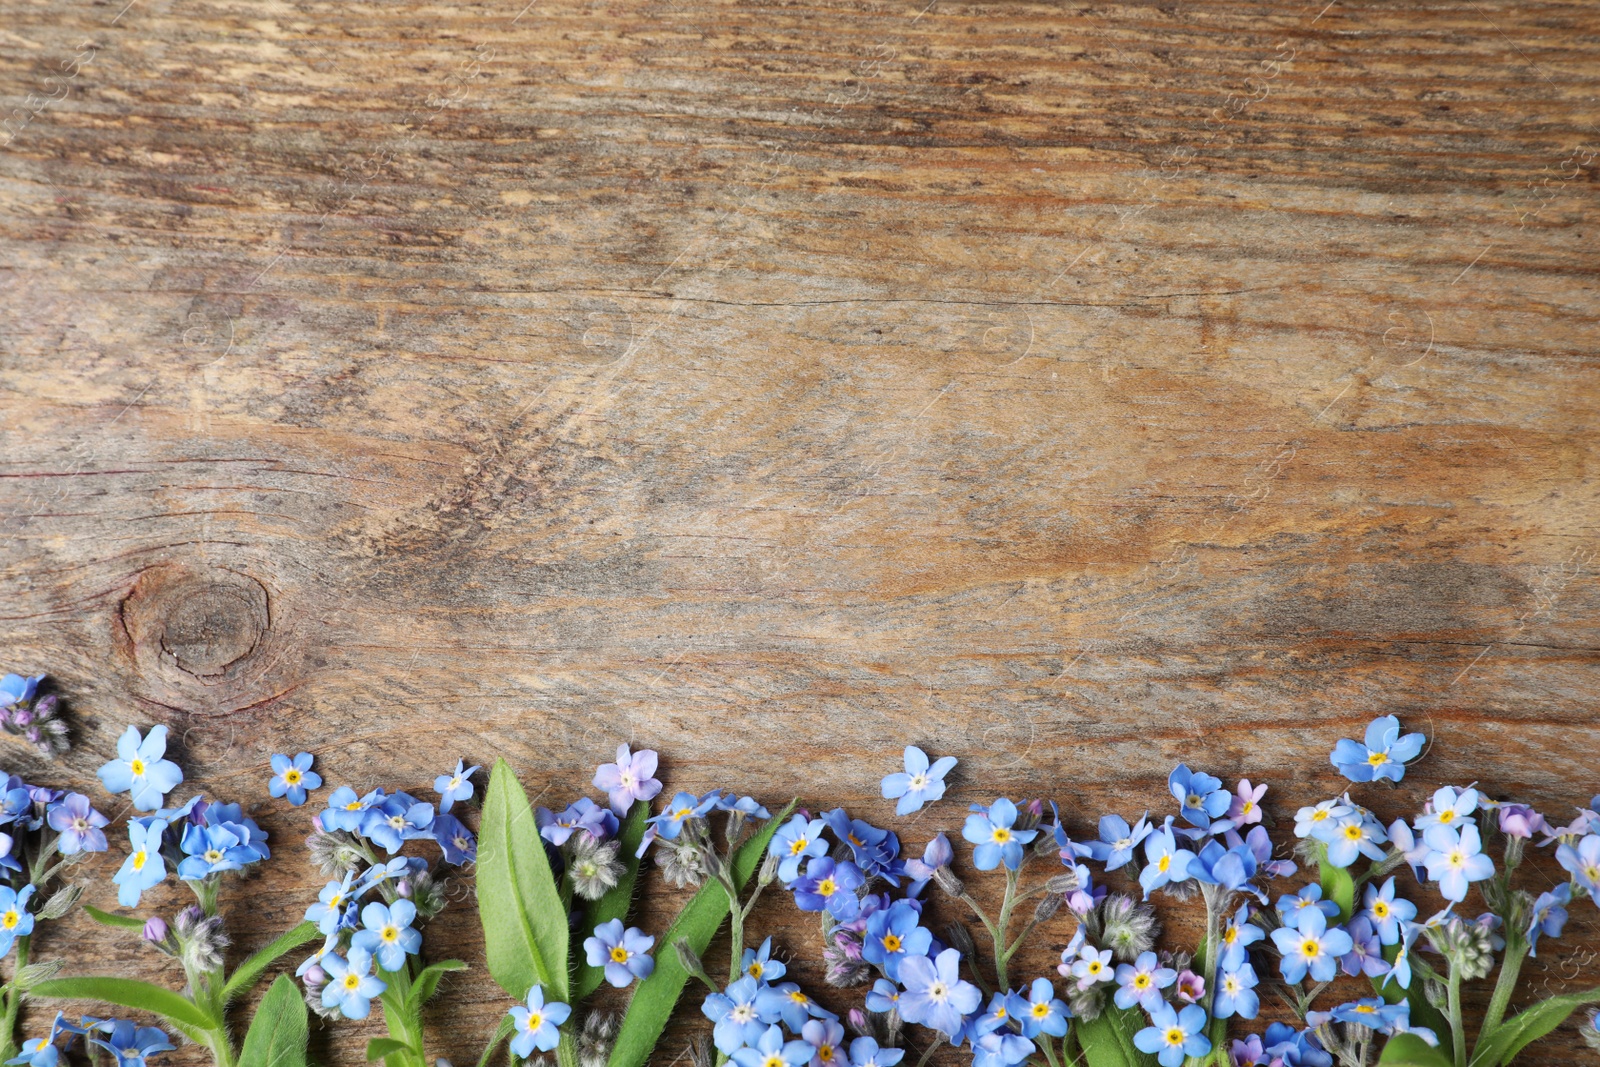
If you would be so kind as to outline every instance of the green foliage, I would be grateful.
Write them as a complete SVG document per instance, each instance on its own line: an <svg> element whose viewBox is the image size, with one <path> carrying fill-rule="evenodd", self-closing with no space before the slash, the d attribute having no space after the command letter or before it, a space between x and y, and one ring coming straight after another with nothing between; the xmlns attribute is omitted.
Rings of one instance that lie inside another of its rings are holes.
<svg viewBox="0 0 1600 1067"><path fill-rule="evenodd" d="M224 1002L229 1000L252 987L267 967L287 953L319 937L320 932L314 923L305 922L282 935L250 957L235 970L225 983L223 991Z"/></svg>
<svg viewBox="0 0 1600 1067"><path fill-rule="evenodd" d="M693 897L657 942L655 971L638 984L622 1022L608 1067L643 1067L648 1062L689 977L673 946L683 938L697 954L703 954L730 911L730 902L722 885L710 880ZM762 862L771 837L794 808L793 801L736 851L730 873L735 888L741 891Z"/></svg>
<svg viewBox="0 0 1600 1067"><path fill-rule="evenodd" d="M1442 1050L1429 1045L1425 1041L1413 1034L1406 1033L1394 1036L1387 1041L1378 1060L1380 1067L1453 1067L1450 1056Z"/></svg>
<svg viewBox="0 0 1600 1067"><path fill-rule="evenodd" d="M1338 922L1348 922L1353 913L1355 885L1348 869L1336 867L1324 860L1320 864L1320 882L1324 899L1334 901L1340 909L1340 916Z"/></svg>
<svg viewBox="0 0 1600 1067"><path fill-rule="evenodd" d="M413 981L407 1000L409 1004L418 1009L435 995L439 983L444 974L468 969L467 964L459 960L446 960L429 965L421 971Z"/></svg>
<svg viewBox="0 0 1600 1067"><path fill-rule="evenodd" d="M103 925L112 927L138 930L142 931L146 921L133 917L121 916L109 913L90 905L85 904L84 911L95 921Z"/></svg>
<svg viewBox="0 0 1600 1067"><path fill-rule="evenodd" d="M522 1000L534 984L542 985L549 1000L568 1001L568 920L527 795L504 759L496 762L485 794L477 859L477 879L480 920L485 934L487 965L492 977L513 999Z"/></svg>
<svg viewBox="0 0 1600 1067"><path fill-rule="evenodd" d="M1481 1036L1479 1045L1472 1060L1472 1067L1500 1067L1511 1062L1527 1045L1551 1032L1580 1007L1600 1001L1600 987L1553 997L1531 1006L1500 1024L1492 1034Z"/></svg>
<svg viewBox="0 0 1600 1067"><path fill-rule="evenodd" d="M389 1038L374 1038L369 1041L366 1050L366 1060L370 1062L393 1055L402 1055L410 1052L410 1047L405 1041Z"/></svg>
<svg viewBox="0 0 1600 1067"><path fill-rule="evenodd" d="M1132 1044L1132 1037L1142 1026L1142 1017L1134 1009L1122 1010L1108 1004L1103 1012L1092 1021L1076 1021L1072 1023L1074 1027L1088 1067L1145 1067L1156 1064L1155 1057L1139 1052Z"/></svg>
<svg viewBox="0 0 1600 1067"><path fill-rule="evenodd" d="M245 1039L238 1063L240 1067L305 1067L308 1027L306 1004L294 979L281 974L272 984L256 1013Z"/></svg>
<svg viewBox="0 0 1600 1067"><path fill-rule="evenodd" d="M495 1052L499 1047L511 1034L514 1024L511 1016L505 1015L501 1020L480 1058L476 1067L487 1067Z"/></svg>
<svg viewBox="0 0 1600 1067"><path fill-rule="evenodd" d="M168 989L140 980L116 977L75 977L47 981L35 986L31 995L36 998L55 999L94 1000L150 1012L164 1017L177 1025L195 1030L218 1030L221 1024L189 999Z"/></svg>

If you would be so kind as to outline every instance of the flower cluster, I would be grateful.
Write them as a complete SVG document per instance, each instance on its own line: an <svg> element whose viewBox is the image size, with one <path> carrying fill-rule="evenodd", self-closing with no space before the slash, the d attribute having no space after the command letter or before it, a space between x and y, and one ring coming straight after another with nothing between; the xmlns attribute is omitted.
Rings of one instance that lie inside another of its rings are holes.
<svg viewBox="0 0 1600 1067"><path fill-rule="evenodd" d="M793 981L783 981L787 966L771 957L772 944L769 937L758 950L743 951L741 975L720 991L714 990L702 1003L702 1012L713 1024L712 1040L717 1051L744 1067L766 1067L774 1062L793 1067L817 1061L843 1063L847 1053L843 1046L844 1030L836 1015L821 1007Z"/></svg>
<svg viewBox="0 0 1600 1067"><path fill-rule="evenodd" d="M47 675L27 677L6 673L0 680L0 728L11 734L25 738L46 758L52 758L68 751L71 747L68 724L63 716L58 695L46 689Z"/></svg>
<svg viewBox="0 0 1600 1067"><path fill-rule="evenodd" d="M313 818L314 832L308 843L326 873L354 871L364 863L377 863L375 848L393 858L409 840L430 840L438 846L445 862L458 865L469 863L476 859L476 837L456 815L448 813L455 798L471 796L470 771L462 771L458 761L457 776L442 776L440 810L404 791L387 792L382 786L360 795L349 786L340 786L328 796L327 807ZM462 780L451 786L453 777Z"/></svg>
<svg viewBox="0 0 1600 1067"><path fill-rule="evenodd" d="M192 888L202 903L214 902L217 882L225 872L241 872L271 856L266 833L253 819L244 816L241 804L209 801L199 794L177 808L161 808L148 815L130 818L127 825L131 851L112 881L119 887L118 902L126 907L138 907L143 893L161 883L171 869Z"/></svg>
<svg viewBox="0 0 1600 1067"><path fill-rule="evenodd" d="M70 1023L64 1014L57 1013L48 1037L28 1039L23 1045L19 1055L4 1061L7 1065L26 1065L30 1067L57 1067L63 1053L69 1051L78 1037L83 1037L93 1060L93 1050L97 1048L111 1053L118 1067L146 1067L150 1057L175 1048L167 1034L159 1028L140 1026L131 1021L82 1016L77 1024Z"/></svg>

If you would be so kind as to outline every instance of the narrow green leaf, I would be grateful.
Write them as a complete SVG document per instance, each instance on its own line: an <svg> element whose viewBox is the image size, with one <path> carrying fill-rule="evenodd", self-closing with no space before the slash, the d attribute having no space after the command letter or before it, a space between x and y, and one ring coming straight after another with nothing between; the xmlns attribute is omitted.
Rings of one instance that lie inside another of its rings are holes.
<svg viewBox="0 0 1600 1067"><path fill-rule="evenodd" d="M731 910L727 895L719 883L708 882L691 898L665 933L656 940L654 972L638 984L625 1014L609 1062L609 1067L645 1067L689 978L672 946L684 937L697 954L703 954ZM762 862L771 837L795 806L793 801L736 851L730 873L734 886L741 891Z"/></svg>
<svg viewBox="0 0 1600 1067"><path fill-rule="evenodd" d="M1348 921L1353 914L1354 895L1355 889L1353 879L1346 868L1337 867L1324 860L1320 865L1320 882L1324 899L1334 901L1340 908L1340 922Z"/></svg>
<svg viewBox="0 0 1600 1067"><path fill-rule="evenodd" d="M230 999L248 990L268 966L287 953L321 936L317 925L305 922L282 935L250 957L235 970L225 983L223 991L224 1001Z"/></svg>
<svg viewBox="0 0 1600 1067"><path fill-rule="evenodd" d="M83 909L94 921L106 926L138 930L142 931L146 920L112 914L90 905L85 904Z"/></svg>
<svg viewBox="0 0 1600 1067"><path fill-rule="evenodd" d="M569 924L527 795L504 759L496 761L485 795L477 857L477 882L480 920L485 934L487 967L498 984L515 1000L523 1000L534 983L543 985L547 999L567 1002Z"/></svg>
<svg viewBox="0 0 1600 1067"><path fill-rule="evenodd" d="M508 1015L503 1016L499 1025L496 1029L478 1062L476 1067L487 1067L495 1052L498 1048L511 1034L514 1024L513 1019Z"/></svg>
<svg viewBox="0 0 1600 1067"><path fill-rule="evenodd" d="M30 996L40 999L67 999L100 1001L151 1012L188 1027L205 1030L219 1029L221 1024L189 999L168 989L135 979L87 976L48 980L34 987Z"/></svg>
<svg viewBox="0 0 1600 1067"><path fill-rule="evenodd" d="M1557 996L1529 1007L1517 1015L1505 1020L1492 1034L1483 1039L1473 1061L1473 1067L1500 1067L1511 1062L1527 1045L1551 1032L1580 1007L1600 1001L1600 987Z"/></svg>
<svg viewBox="0 0 1600 1067"><path fill-rule="evenodd" d="M414 1008L418 1008L432 998L444 973L466 970L468 966L465 962L458 960L447 960L434 963L423 969L414 980L408 1000Z"/></svg>
<svg viewBox="0 0 1600 1067"><path fill-rule="evenodd" d="M1410 1033L1402 1033L1390 1038L1386 1043L1378 1061L1380 1067L1452 1067L1451 1057L1440 1049L1429 1045L1422 1038Z"/></svg>
<svg viewBox="0 0 1600 1067"><path fill-rule="evenodd" d="M305 1067L308 1036L307 1008L296 982L287 975L279 975L270 987L255 1015L245 1038L238 1063L240 1067Z"/></svg>
<svg viewBox="0 0 1600 1067"><path fill-rule="evenodd" d="M410 1052L410 1046L403 1041L390 1038L374 1038L369 1041L366 1050L366 1061L371 1062L398 1053L406 1053Z"/></svg>
<svg viewBox="0 0 1600 1067"><path fill-rule="evenodd" d="M640 801L633 805L621 828L618 839L620 843L619 856L624 862L625 870L617 885L591 907L585 925L590 932L603 923L616 919L626 921L632 902L641 859L635 855L645 832L650 813L648 803ZM572 1000L577 1003L592 993L603 983L604 968L589 966L586 961L579 959Z"/></svg>
<svg viewBox="0 0 1600 1067"><path fill-rule="evenodd" d="M1106 1009L1091 1022L1075 1021L1071 1024L1075 1030L1088 1067L1144 1067L1155 1064L1155 1057L1142 1054L1132 1045L1132 1035L1139 1029L1141 1020L1130 1010L1116 1009L1108 1004Z"/></svg>

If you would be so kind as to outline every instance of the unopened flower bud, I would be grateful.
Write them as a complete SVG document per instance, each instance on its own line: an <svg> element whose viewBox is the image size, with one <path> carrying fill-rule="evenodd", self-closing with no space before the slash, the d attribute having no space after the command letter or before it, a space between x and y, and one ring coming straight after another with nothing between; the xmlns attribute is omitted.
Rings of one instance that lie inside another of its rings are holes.
<svg viewBox="0 0 1600 1067"><path fill-rule="evenodd" d="M326 983L327 977L326 973L319 965L313 964L305 973L303 977L306 985L309 987L320 987Z"/></svg>
<svg viewBox="0 0 1600 1067"><path fill-rule="evenodd" d="M964 884L947 865L936 869L933 876L934 881L941 891L954 898L959 898L965 895Z"/></svg>
<svg viewBox="0 0 1600 1067"><path fill-rule="evenodd" d="M143 926L142 937L146 942L157 944L165 942L169 935L168 924L159 916L151 916Z"/></svg>
<svg viewBox="0 0 1600 1067"><path fill-rule="evenodd" d="M866 1013L858 1008L852 1008L847 1012L846 1021L848 1026L851 1031L861 1036L871 1036L872 1031Z"/></svg>
<svg viewBox="0 0 1600 1067"><path fill-rule="evenodd" d="M688 975L699 979L714 990L719 988L710 978L705 971L702 960L689 943L687 939L680 937L673 945L680 963Z"/></svg>
<svg viewBox="0 0 1600 1067"><path fill-rule="evenodd" d="M1046 892L1053 894L1066 894L1077 890L1080 886L1081 882L1074 870L1069 870L1051 877L1046 883Z"/></svg>
<svg viewBox="0 0 1600 1067"><path fill-rule="evenodd" d="M951 923L946 928L946 939L949 945L954 948L965 957L972 958L976 951L973 939L969 931L961 923Z"/></svg>
<svg viewBox="0 0 1600 1067"><path fill-rule="evenodd" d="M710 1042L706 1036L700 1035L691 1042L687 1050L690 1067L713 1067L715 1062Z"/></svg>
<svg viewBox="0 0 1600 1067"><path fill-rule="evenodd" d="M758 872L758 884L763 887L770 885L776 880L779 859L776 853L768 852L765 856Z"/></svg>
<svg viewBox="0 0 1600 1067"><path fill-rule="evenodd" d="M1431 978L1424 981L1424 994L1429 1003L1436 1008L1442 1011L1447 1009L1448 995L1445 985L1436 979Z"/></svg>
<svg viewBox="0 0 1600 1067"><path fill-rule="evenodd" d="M1054 916L1061 907L1064 900L1063 896L1052 892L1041 899L1035 909L1034 917L1036 922L1045 922Z"/></svg>

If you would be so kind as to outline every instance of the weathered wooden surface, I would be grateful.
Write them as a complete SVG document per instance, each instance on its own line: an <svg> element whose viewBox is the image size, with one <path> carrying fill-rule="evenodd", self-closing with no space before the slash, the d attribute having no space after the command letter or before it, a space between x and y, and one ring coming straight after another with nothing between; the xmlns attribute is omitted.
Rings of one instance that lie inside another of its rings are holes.
<svg viewBox="0 0 1600 1067"><path fill-rule="evenodd" d="M1324 753L1373 714L1394 711L1437 737L1423 770L1380 811L1400 815L1428 783L1473 781L1562 810L1596 792L1595 365L1596 73L1600 9L1581 3L840 4L333 4L0 2L0 97L11 112L0 157L0 553L4 666L53 672L76 701L82 743L61 771L7 746L9 767L40 778L87 780L126 721L172 724L194 784L249 803L280 847L264 878L229 894L249 901L245 945L294 920L319 884L298 842L306 815L266 800L267 755L311 748L330 784L425 786L454 757L514 759L533 791L564 800L621 738L662 750L671 788L722 785L890 816L874 785L907 740L963 757L961 791L899 829L914 844L995 792L1056 795L1086 828L1103 808L1162 807L1162 778L1174 760L1273 782L1280 812L1339 787ZM453 983L433 1017L437 1051L470 1062L505 1004L480 970ZM1592 972L1596 911L1584 904L1537 982ZM432 955L475 953L471 908L457 908L428 936ZM75 927L95 966L147 971L152 957ZM816 956L811 925L777 902L759 914L793 952ZM354 1063L373 1026L346 1025L315 1037L328 1062ZM1542 1062L1585 1060L1570 1024Z"/></svg>

